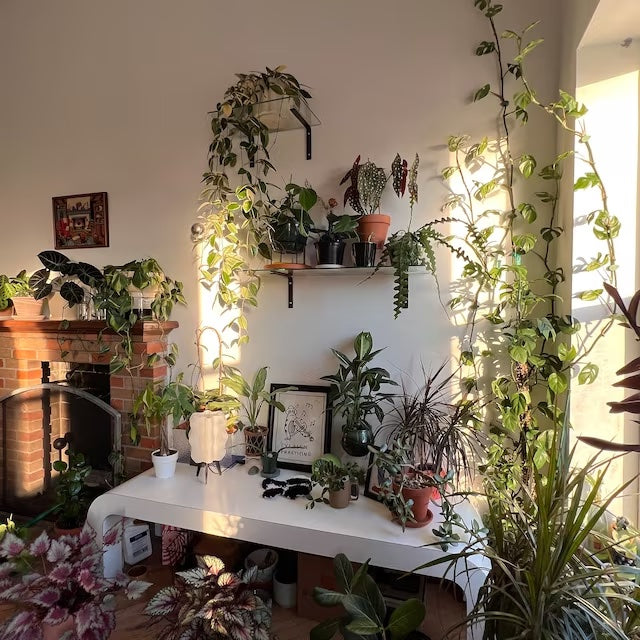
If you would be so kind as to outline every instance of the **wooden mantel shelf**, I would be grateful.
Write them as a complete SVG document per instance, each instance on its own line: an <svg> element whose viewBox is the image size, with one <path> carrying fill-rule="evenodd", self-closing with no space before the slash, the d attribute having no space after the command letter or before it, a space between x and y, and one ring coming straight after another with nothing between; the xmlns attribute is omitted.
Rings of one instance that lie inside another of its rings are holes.
<svg viewBox="0 0 640 640"><path fill-rule="evenodd" d="M24 320L10 319L8 320L0 320L0 333L28 333L65 335L90 334L116 334L113 330L107 326L103 320L72 320L68 321L60 320ZM145 321L134 324L131 334L145 338L165 335L177 327L179 322L171 321L163 322L151 321Z"/></svg>

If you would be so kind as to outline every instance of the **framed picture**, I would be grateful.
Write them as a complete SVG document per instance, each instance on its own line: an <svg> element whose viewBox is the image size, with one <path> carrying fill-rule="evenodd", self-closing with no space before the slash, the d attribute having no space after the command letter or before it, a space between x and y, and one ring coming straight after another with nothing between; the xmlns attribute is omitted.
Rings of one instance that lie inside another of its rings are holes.
<svg viewBox="0 0 640 640"><path fill-rule="evenodd" d="M330 387L280 384L271 384L271 392L275 392L275 398L285 406L284 413L272 407L269 408L269 429L267 439L267 448L271 451L281 450L278 457L278 466L282 468L310 472L313 460L321 455L330 451L331 426L331 413L328 401ZM295 387L295 390L277 391L285 387ZM284 450L283 447L296 447Z"/></svg>
<svg viewBox="0 0 640 640"><path fill-rule="evenodd" d="M69 249L109 247L108 219L108 204L106 192L91 193L52 197L55 249Z"/></svg>
<svg viewBox="0 0 640 640"><path fill-rule="evenodd" d="M376 500L379 492L379 488L387 477L386 473L374 465L374 454L370 453L369 457L364 489L364 495L369 498Z"/></svg>

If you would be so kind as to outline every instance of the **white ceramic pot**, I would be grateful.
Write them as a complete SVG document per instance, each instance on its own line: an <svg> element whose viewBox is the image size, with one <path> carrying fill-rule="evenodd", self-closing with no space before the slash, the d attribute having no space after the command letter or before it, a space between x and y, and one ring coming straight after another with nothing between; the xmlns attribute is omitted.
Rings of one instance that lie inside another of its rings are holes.
<svg viewBox="0 0 640 640"><path fill-rule="evenodd" d="M156 477L166 479L174 476L178 457L178 452L176 451L167 456L163 456L159 455L159 450L157 450L152 453L152 460L154 467Z"/></svg>
<svg viewBox="0 0 640 640"><path fill-rule="evenodd" d="M273 593L275 602L282 608L292 608L296 607L297 601L297 583L293 582L289 583L278 580L278 573L276 572L273 581Z"/></svg>
<svg viewBox="0 0 640 640"><path fill-rule="evenodd" d="M256 578L256 583L263 584L267 584L271 582L275 571L279 556L275 550L266 548L262 548L251 552L245 559L245 568L249 569L254 566L258 567Z"/></svg>

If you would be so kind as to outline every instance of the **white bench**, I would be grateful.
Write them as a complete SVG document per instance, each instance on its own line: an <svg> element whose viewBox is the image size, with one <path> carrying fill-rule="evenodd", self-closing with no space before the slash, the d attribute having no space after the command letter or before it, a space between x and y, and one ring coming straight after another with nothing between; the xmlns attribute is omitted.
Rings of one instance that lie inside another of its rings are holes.
<svg viewBox="0 0 640 640"><path fill-rule="evenodd" d="M305 508L308 502L304 497L293 500L280 496L269 499L262 498L261 477L257 475L249 476L246 466L236 466L227 470L220 476L210 474L207 486L202 477L196 478L195 467L178 463L175 477L168 479L157 479L150 469L93 500L87 519L97 533L97 540L101 544L103 534L122 517L135 518L185 529L333 558L339 551L355 562L363 562L370 558L373 565L407 572L444 554L439 547L424 547L437 541L431 530L441 521L441 515L434 510L435 517L431 524L423 528L402 530L398 524L393 523L386 506L362 496L344 509L338 510L325 505L318 505L311 510ZM487 559L479 554L461 561L447 576L464 590L468 612L472 609L490 567ZM105 575L112 576L123 567L122 549L117 545L105 552ZM477 517L477 513L468 502L456 508L466 523ZM424 575L442 577L447 565L439 565L418 571ZM469 630L469 638L480 638L482 634L479 626ZM279 480L302 474L290 471L282 471Z"/></svg>

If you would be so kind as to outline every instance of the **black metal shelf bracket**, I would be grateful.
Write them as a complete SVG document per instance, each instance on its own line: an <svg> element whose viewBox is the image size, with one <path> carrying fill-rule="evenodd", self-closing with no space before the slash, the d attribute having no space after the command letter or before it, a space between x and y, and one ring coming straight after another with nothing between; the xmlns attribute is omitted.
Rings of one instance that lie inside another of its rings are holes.
<svg viewBox="0 0 640 640"><path fill-rule="evenodd" d="M305 130L306 134L306 159L309 160L312 158L312 141L311 126L307 120L302 116L298 109L294 108L291 108L290 111L296 118L300 123Z"/></svg>
<svg viewBox="0 0 640 640"><path fill-rule="evenodd" d="M293 308L293 276L291 271L284 272L280 271L275 271L275 270L271 273L287 278L287 286L288 306L289 310Z"/></svg>

